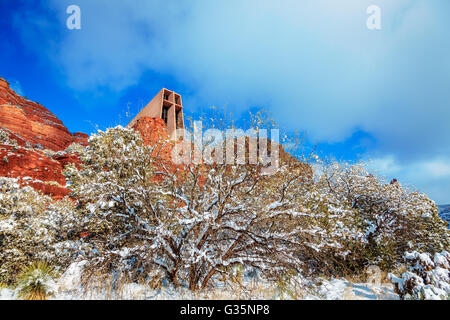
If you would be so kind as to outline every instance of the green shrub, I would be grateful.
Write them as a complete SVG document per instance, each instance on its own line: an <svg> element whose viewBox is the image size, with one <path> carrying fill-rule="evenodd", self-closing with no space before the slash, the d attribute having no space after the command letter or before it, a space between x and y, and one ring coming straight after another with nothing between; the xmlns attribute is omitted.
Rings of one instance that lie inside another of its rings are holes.
<svg viewBox="0 0 450 320"><path fill-rule="evenodd" d="M450 242L450 235L446 222L439 217L436 204L424 194L404 187L397 182L386 183L383 179L375 176L365 169L364 164L345 164L333 163L324 167L323 172L317 183L320 193L328 197L332 196L334 203L327 203L328 208L335 205L342 212L337 214L343 216L342 208L347 208L352 211L351 218L343 222L341 229L357 230L359 232L352 231L355 241L346 243L341 242L342 247L338 249L333 249L335 258L347 267L347 272L354 273L360 272L369 265L376 265L386 271L392 270L403 263L403 256L406 251L414 251L434 253L449 249ZM344 259L336 257L339 251L348 253ZM334 270L334 276L340 273Z"/></svg>
<svg viewBox="0 0 450 320"><path fill-rule="evenodd" d="M46 300L55 293L56 286L54 280L56 276L56 272L53 266L52 266L46 262L36 262L27 267L24 267L18 277L18 284L17 288L19 297L28 300Z"/></svg>
<svg viewBox="0 0 450 320"><path fill-rule="evenodd" d="M50 197L45 196L29 187L22 188L18 180L0 177L0 281L13 286L17 276L23 267L34 261L46 260L59 267L65 267L74 259L82 247L71 238L71 234L78 230L79 220L76 215L75 207L71 200L66 199L54 202Z"/></svg>

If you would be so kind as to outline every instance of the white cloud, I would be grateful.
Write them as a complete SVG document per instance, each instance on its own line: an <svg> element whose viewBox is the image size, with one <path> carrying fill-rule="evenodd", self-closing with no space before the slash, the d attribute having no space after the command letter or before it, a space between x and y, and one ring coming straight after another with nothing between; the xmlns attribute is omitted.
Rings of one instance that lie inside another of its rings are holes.
<svg viewBox="0 0 450 320"><path fill-rule="evenodd" d="M366 10L373 0L257 1L196 1L184 2L150 1L78 0L82 11L83 29L75 31L64 30L62 41L51 54L65 73L68 84L78 91L112 90L116 94L137 83L143 74L148 71L172 77L187 88L186 102L192 109L196 106L225 105L236 113L251 105L265 106L274 113L279 123L284 127L306 129L312 139L333 142L346 140L357 128L375 136L384 152L395 152L404 156L423 156L438 150L450 154L450 143L437 142L436 136L444 136L450 142L450 129L448 125L450 94L447 85L450 81L450 41L446 32L450 27L450 20L443 12L450 9L449 1L429 0L376 1L382 10L383 26L382 31L369 31L366 27ZM52 0L52 8L61 14L61 27L65 25L65 8L71 1Z"/></svg>
<svg viewBox="0 0 450 320"><path fill-rule="evenodd" d="M445 177L449 177L450 175L450 159L444 160L439 159L425 164L428 172L434 177L438 178Z"/></svg>
<svg viewBox="0 0 450 320"><path fill-rule="evenodd" d="M376 139L377 147L372 152L385 160L387 154L395 158L394 163L384 163L386 168L401 173L424 186L430 186L421 172L426 172L448 190L449 185L445 180L447 169L445 163L431 163L426 159L450 159L450 89L450 40L448 36L450 1L444 0L329 0L281 1L265 0L191 1L181 2L128 0L77 0L82 12L82 30L72 31L65 29L65 9L72 1L51 0L51 10L60 13L62 42L38 50L55 61L65 75L67 84L79 94L104 92L118 96L148 72L171 77L184 86L184 104L192 110L197 106L225 105L236 114L250 106L264 106L275 115L276 120L285 128L306 130L314 141L333 142L346 140L358 129ZM367 6L377 4L382 9L382 31L369 31L366 26ZM436 194L443 194L433 185Z"/></svg>
<svg viewBox="0 0 450 320"><path fill-rule="evenodd" d="M374 158L370 163L370 167L377 172L388 179L398 179L402 184L412 185L421 191L426 193L439 204L444 204L449 203L450 195L450 158L432 158L428 160L405 163L401 163L394 155L389 155L384 157Z"/></svg>

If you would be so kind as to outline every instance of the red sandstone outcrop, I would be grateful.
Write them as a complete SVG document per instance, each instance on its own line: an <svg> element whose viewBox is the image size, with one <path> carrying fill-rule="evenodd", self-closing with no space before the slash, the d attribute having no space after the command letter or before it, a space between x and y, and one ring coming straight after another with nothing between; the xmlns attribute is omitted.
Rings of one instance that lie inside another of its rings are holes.
<svg viewBox="0 0 450 320"><path fill-rule="evenodd" d="M19 96L12 90L4 79L0 78L0 128L8 134L10 140L15 140L18 145L0 144L0 176L19 178L21 184L30 186L56 199L62 199L70 193L66 187L66 180L62 173L63 167L69 163L75 163L78 167L81 162L77 154L68 154L51 156L39 149L48 149L54 151L62 151L74 142L85 146L88 145L88 136L83 133L76 133L72 135L58 118L41 105Z"/></svg>
<svg viewBox="0 0 450 320"><path fill-rule="evenodd" d="M0 128L5 128L17 136L22 140L29 142L32 146L40 145L45 149L49 149L55 151L61 151L65 149L74 142L87 145L87 136L83 134L79 133L72 135L59 119L42 105L28 100L18 95L10 88L8 83L4 79L0 78Z"/></svg>
<svg viewBox="0 0 450 320"><path fill-rule="evenodd" d="M156 146L153 151L154 156L158 155L164 163L164 167L171 172L174 173L177 167L172 161L171 154L174 144L169 138L169 134L165 125L164 121L160 118L143 117L136 120L131 127L131 128L140 133L144 143L149 146ZM162 175L161 177L155 178L155 180L162 179Z"/></svg>
<svg viewBox="0 0 450 320"><path fill-rule="evenodd" d="M86 146L90 143L88 143L89 136L87 134L83 133L80 133L78 132L73 134L73 142L81 145Z"/></svg>
<svg viewBox="0 0 450 320"><path fill-rule="evenodd" d="M22 185L29 185L47 195L51 196L55 199L62 199L71 192L65 188L66 181L62 173L64 161L62 162L48 157L38 150L25 149L25 148L6 145L0 145L0 176L15 178L19 178Z"/></svg>
<svg viewBox="0 0 450 320"><path fill-rule="evenodd" d="M160 118L143 117L136 120L136 121L131 128L139 132L146 145L153 145L157 144L160 140L165 140L169 138L168 133L164 121Z"/></svg>

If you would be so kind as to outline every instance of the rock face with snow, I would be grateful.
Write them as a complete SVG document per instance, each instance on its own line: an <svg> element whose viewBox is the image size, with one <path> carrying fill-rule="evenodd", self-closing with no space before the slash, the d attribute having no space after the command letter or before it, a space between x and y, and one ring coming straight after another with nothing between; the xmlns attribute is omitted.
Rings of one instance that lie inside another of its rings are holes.
<svg viewBox="0 0 450 320"><path fill-rule="evenodd" d="M28 185L56 199L62 199L70 193L66 186L66 181L62 171L67 164L72 163L79 166L81 162L78 155L73 153L65 154L61 152L74 142L87 147L89 136L83 133L71 133L58 118L43 106L19 96L10 88L7 81L0 77L0 129L13 143L8 143L0 140L0 176L19 178L22 185ZM140 133L147 146L157 144L160 139L169 139L164 120L157 118L144 117L135 123L132 128ZM168 143L162 152L164 158L169 162L172 145ZM45 148L52 152L44 152Z"/></svg>
<svg viewBox="0 0 450 320"><path fill-rule="evenodd" d="M63 167L69 163L80 164L77 154L56 154L51 157L52 153L65 150L72 142L87 146L88 136L82 133L76 133L72 135L59 119L43 106L19 96L10 88L8 83L0 77L0 130L9 137L0 142L0 176L19 178L22 185L28 185L56 199L60 199L69 194L69 190L65 188L66 182L65 178L62 174ZM51 152L43 152L44 148ZM14 141L14 143L7 142Z"/></svg>
<svg viewBox="0 0 450 320"><path fill-rule="evenodd" d="M56 116L40 104L33 102L21 97L12 90L6 80L0 78L0 129L11 143L0 140L0 176L19 178L22 185L28 185L56 199L60 199L66 196L71 192L66 188L66 181L62 171L68 163L73 163L78 166L81 162L77 154L70 153L65 155L62 151L74 142L87 147L89 136L83 133L76 133L72 134ZM140 133L147 146L157 144L160 139L168 139L168 133L163 119L145 117L136 122L132 128ZM169 162L172 145L168 143L162 152L164 158Z"/></svg>
<svg viewBox="0 0 450 320"><path fill-rule="evenodd" d="M74 142L82 144L87 144L87 136L79 133L72 135L60 120L46 108L39 104L28 100L18 95L10 88L8 83L4 79L0 78L0 127L7 129L23 140L28 142L32 145L55 151L62 151Z"/></svg>
<svg viewBox="0 0 450 320"><path fill-rule="evenodd" d="M56 199L60 199L69 194L69 190L64 187L66 183L65 178L62 174L62 171L64 162L48 157L38 150L25 149L25 148L6 145L0 145L0 176L20 179L22 185L28 185Z"/></svg>

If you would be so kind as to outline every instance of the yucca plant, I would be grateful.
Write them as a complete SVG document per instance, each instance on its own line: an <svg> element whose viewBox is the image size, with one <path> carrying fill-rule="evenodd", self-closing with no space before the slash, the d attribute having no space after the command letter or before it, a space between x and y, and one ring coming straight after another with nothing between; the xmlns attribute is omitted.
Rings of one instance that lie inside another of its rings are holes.
<svg viewBox="0 0 450 320"><path fill-rule="evenodd" d="M49 296L53 295L55 286L54 278L56 277L56 272L53 266L52 266L46 262L41 261L34 263L29 266L22 269L22 271L18 277L18 293L19 297L25 300L46 300Z"/></svg>

